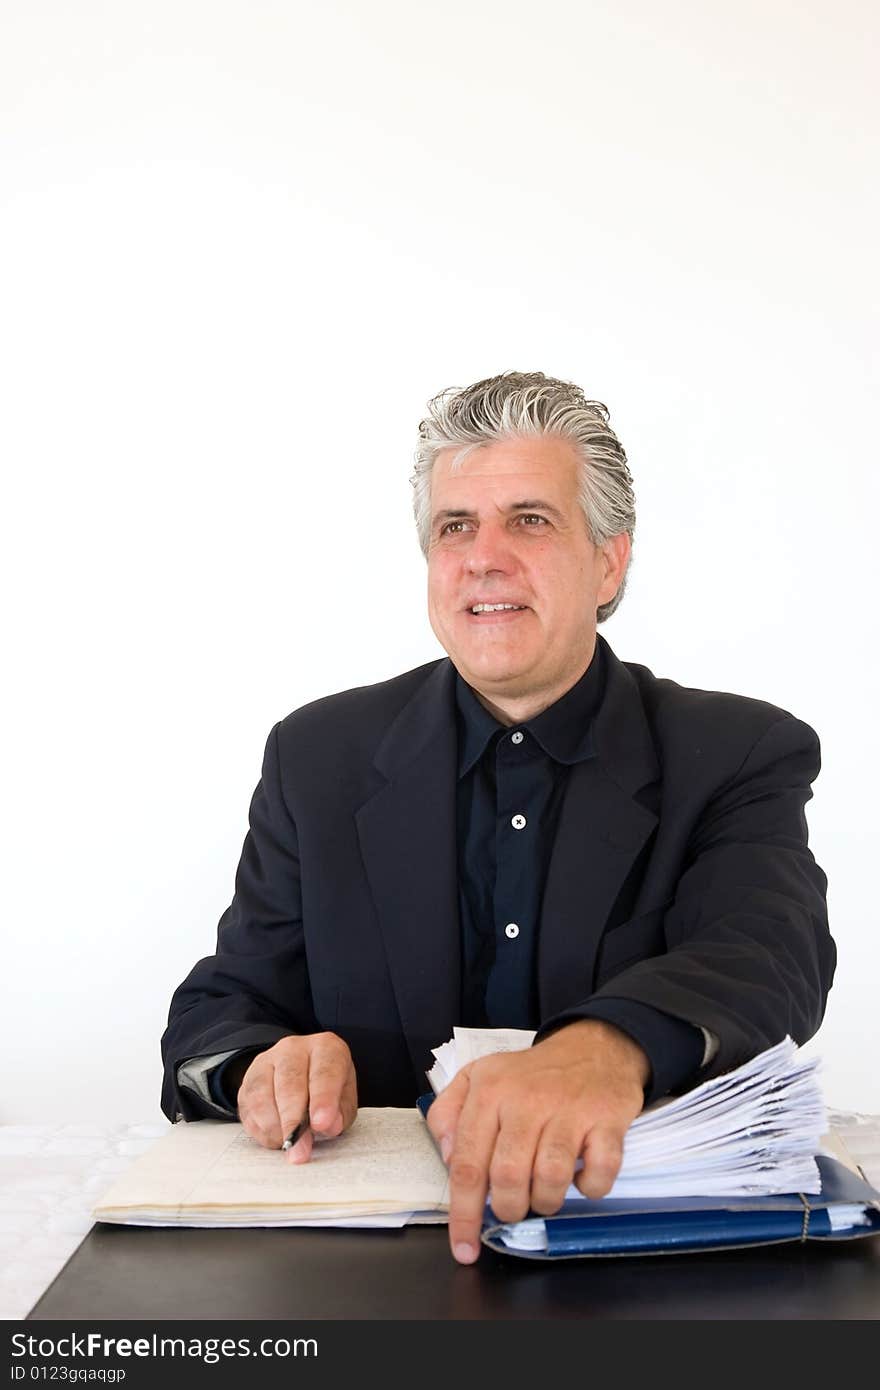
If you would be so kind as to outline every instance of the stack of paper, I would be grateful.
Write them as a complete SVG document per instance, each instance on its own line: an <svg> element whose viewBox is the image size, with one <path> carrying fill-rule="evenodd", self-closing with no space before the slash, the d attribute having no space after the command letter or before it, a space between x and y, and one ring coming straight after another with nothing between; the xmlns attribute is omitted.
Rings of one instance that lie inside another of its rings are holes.
<svg viewBox="0 0 880 1390"><path fill-rule="evenodd" d="M815 1158L829 1122L817 1078L818 1060L804 1058L790 1037L733 1071L706 1082L684 1095L655 1102L633 1121L625 1137L623 1163L610 1198L653 1197L753 1196L796 1192L819 1194L822 1184ZM437 1062L427 1076L438 1094L462 1066L490 1053L530 1047L534 1034L526 1030L490 1030L456 1029L452 1040L433 1051ZM568 1192L573 1200L581 1195L573 1185Z"/></svg>

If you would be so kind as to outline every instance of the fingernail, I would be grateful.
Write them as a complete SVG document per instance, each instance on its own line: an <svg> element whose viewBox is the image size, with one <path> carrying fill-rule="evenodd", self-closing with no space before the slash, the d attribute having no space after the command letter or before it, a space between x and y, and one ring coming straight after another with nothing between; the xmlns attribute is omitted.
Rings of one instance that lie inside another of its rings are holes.
<svg viewBox="0 0 880 1390"><path fill-rule="evenodd" d="M439 1144L441 1153L444 1163L448 1164L453 1146L452 1141L449 1136L445 1135L440 1138Z"/></svg>
<svg viewBox="0 0 880 1390"><path fill-rule="evenodd" d="M468 1264L474 1262L477 1257L477 1251L470 1243L460 1242L454 1246L453 1253L456 1260L461 1263Z"/></svg>

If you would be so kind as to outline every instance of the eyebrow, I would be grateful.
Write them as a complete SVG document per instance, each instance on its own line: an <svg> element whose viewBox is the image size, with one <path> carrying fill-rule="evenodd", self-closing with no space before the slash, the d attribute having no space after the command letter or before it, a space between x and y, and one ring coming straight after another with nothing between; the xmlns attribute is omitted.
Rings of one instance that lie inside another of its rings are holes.
<svg viewBox="0 0 880 1390"><path fill-rule="evenodd" d="M522 512L542 511L546 513L559 523L564 524L565 518L562 512L552 504L544 500L538 499L524 499L510 504L505 510L507 514ZM476 514L470 509L443 509L434 514L432 519L434 525L450 520L472 518Z"/></svg>

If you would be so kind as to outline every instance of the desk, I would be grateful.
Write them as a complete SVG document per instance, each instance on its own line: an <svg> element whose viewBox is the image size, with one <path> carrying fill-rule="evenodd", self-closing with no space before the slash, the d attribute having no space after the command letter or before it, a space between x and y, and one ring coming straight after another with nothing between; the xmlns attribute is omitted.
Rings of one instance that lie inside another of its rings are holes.
<svg viewBox="0 0 880 1390"><path fill-rule="evenodd" d="M138 1228L96 1225L30 1313L30 1320L293 1319L564 1319L880 1319L880 1240L873 1238L845 1242L779 1246L710 1254L535 1263L483 1251L476 1266L457 1266L450 1255L445 1227L416 1227L399 1230L287 1229L211 1230Z"/></svg>

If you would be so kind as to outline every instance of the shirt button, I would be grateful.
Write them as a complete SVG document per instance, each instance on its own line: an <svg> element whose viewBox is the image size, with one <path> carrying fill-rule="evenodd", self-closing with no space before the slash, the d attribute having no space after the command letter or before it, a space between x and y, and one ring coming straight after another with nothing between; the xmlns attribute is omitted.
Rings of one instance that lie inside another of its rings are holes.
<svg viewBox="0 0 880 1390"><path fill-rule="evenodd" d="M511 824L514 829L520 830L526 827L527 821L525 816L521 814L515 814L511 820Z"/></svg>
<svg viewBox="0 0 880 1390"><path fill-rule="evenodd" d="M523 740L523 733L519 731L515 731L511 736L511 743L519 745Z"/></svg>
<svg viewBox="0 0 880 1390"><path fill-rule="evenodd" d="M508 923L505 928L505 935L511 939L515 939L519 934L519 926L515 923Z"/></svg>

